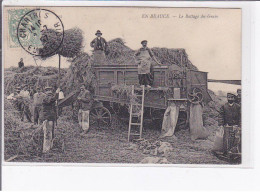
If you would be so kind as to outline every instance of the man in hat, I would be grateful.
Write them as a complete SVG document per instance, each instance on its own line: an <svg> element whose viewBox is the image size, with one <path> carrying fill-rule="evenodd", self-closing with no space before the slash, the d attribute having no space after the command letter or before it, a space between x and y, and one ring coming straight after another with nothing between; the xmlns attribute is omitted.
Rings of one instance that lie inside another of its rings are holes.
<svg viewBox="0 0 260 194"><path fill-rule="evenodd" d="M107 53L107 44L106 40L102 37L101 38L102 34L100 30L97 30L96 34L95 35L97 36L90 44L91 47L94 48L94 52L93 54L94 60L94 64L97 65L106 65L106 60L105 53Z"/></svg>
<svg viewBox="0 0 260 194"><path fill-rule="evenodd" d="M57 89L55 94L53 94L52 89L52 87L48 86L46 86L42 100L42 105L40 109L40 118L39 116L40 123L43 123L44 138L43 145L43 153L45 153L49 151L51 149L52 145L52 141L54 137L54 123L56 120L56 100L58 99L58 95L60 91L59 87L58 89Z"/></svg>
<svg viewBox="0 0 260 194"><path fill-rule="evenodd" d="M18 67L20 68L24 67L24 64L23 59L22 57L18 63Z"/></svg>
<svg viewBox="0 0 260 194"><path fill-rule="evenodd" d="M33 96L33 104L34 110L33 112L34 124L37 124L35 125L39 124L40 109L42 105L44 94L42 91L42 88L38 86L37 85L36 92Z"/></svg>
<svg viewBox="0 0 260 194"><path fill-rule="evenodd" d="M144 40L140 43L142 44L142 48L139 49L135 54L137 60L138 66L138 73L139 83L141 86L144 85L148 87L150 89L153 81L153 77L151 71L151 59L152 59L159 65L161 65L154 56L152 52L147 46L147 40Z"/></svg>
<svg viewBox="0 0 260 194"><path fill-rule="evenodd" d="M229 93L228 92L227 97L228 102L223 105L220 110L218 118L218 123L221 128L221 130L224 130L223 143L223 151L224 155L226 155L231 147L232 147L234 140L234 135L232 131L231 132L229 127L237 126L241 126L241 113L240 104L239 106L236 102L235 104L235 95L231 93Z"/></svg>
<svg viewBox="0 0 260 194"><path fill-rule="evenodd" d="M83 131L83 133L87 133L89 128L89 116L90 110L92 106L93 102L93 97L92 93L88 90L87 90L85 85L82 85L80 88L80 92L77 98L79 103L79 109L78 118L79 124L81 128Z"/></svg>

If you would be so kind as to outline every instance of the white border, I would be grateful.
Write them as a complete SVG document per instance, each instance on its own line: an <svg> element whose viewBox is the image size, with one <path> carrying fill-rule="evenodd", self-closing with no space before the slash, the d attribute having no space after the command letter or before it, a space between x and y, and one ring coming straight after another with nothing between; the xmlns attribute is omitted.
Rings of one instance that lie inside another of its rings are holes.
<svg viewBox="0 0 260 194"><path fill-rule="evenodd" d="M242 64L243 70L242 74L243 96L243 120L242 124L243 132L243 142L242 146L243 151L242 164L240 165L222 165L190 164L172 164L166 165L144 164L113 164L105 163L107 164L75 163L21 163L5 162L3 157L2 161L4 166L72 166L76 166L80 167L84 166L93 167L148 167L156 166L155 167L161 166L166 167L180 167L187 168L185 167L208 168L214 167L237 168L252 168L253 166L252 153L250 147L252 148L252 136L253 134L250 123L250 101L244 99L249 99L251 96L251 84L251 56L253 52L251 53L253 37L252 36L253 31L252 18L251 12L253 12L253 2L155 2L157 1L149 2L133 2L119 1L109 2L105 1L101 2L83 2L75 1L77 2L62 1L64 2L56 1L24 1L20 2L12 0L10 1L3 1L3 10L5 6L53 6L120 6L137 6L160 7L202 7L225 8L242 8ZM3 149L4 140L4 133L2 133L2 146ZM2 68L3 72L2 79L2 83L4 83L4 69ZM4 54L1 62L4 64ZM2 114L4 118L4 109L2 109ZM4 123L2 121L2 128L4 127ZM2 36L3 43L4 42L3 35ZM4 106L4 98L2 103ZM4 153L4 148L1 152ZM3 23L2 26L4 28Z"/></svg>

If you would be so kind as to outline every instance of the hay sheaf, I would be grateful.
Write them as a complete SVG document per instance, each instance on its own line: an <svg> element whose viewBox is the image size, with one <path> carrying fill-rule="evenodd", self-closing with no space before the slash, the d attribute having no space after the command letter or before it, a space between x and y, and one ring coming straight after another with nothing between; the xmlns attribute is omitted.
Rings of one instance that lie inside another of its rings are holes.
<svg viewBox="0 0 260 194"><path fill-rule="evenodd" d="M69 68L61 81L61 86L64 90L66 95L73 91L79 89L80 85L83 83L92 88L88 88L90 89L94 88L96 83L95 80L95 76L93 68L91 68L91 64L93 64L92 59L88 54L83 52L83 53L78 54L71 62L71 64Z"/></svg>

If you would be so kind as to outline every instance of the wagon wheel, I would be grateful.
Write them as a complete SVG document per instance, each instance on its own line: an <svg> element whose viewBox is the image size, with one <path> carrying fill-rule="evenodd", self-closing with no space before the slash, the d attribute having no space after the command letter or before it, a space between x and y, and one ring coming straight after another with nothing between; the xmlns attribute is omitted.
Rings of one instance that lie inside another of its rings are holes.
<svg viewBox="0 0 260 194"><path fill-rule="evenodd" d="M90 126L94 126L100 128L105 128L110 126L111 122L111 114L109 110L107 108L103 107L96 107L92 109L91 108L90 115Z"/></svg>
<svg viewBox="0 0 260 194"><path fill-rule="evenodd" d="M188 94L187 93L187 97L189 101L190 102L194 104L197 104L203 101L203 95L201 89L197 88L192 88Z"/></svg>

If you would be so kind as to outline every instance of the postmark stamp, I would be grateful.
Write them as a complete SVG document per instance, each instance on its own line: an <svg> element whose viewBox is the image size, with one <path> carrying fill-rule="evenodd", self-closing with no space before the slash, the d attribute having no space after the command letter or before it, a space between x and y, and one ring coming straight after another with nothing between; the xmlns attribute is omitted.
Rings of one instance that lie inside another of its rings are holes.
<svg viewBox="0 0 260 194"><path fill-rule="evenodd" d="M64 36L64 27L62 22L60 18L53 12L49 10L45 9L35 9L28 12L22 16L18 24L17 29L17 39L20 45L24 50L32 55L37 56L46 56L54 54L58 50L62 44Z"/></svg>

